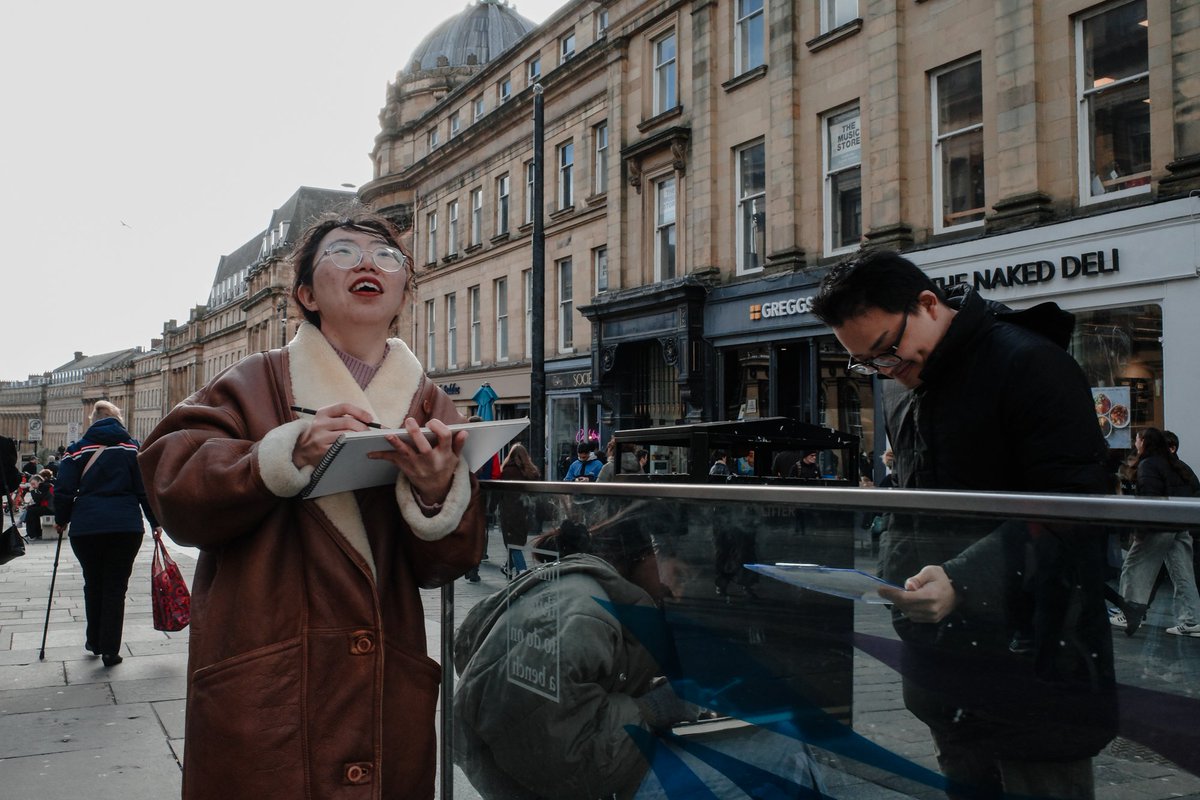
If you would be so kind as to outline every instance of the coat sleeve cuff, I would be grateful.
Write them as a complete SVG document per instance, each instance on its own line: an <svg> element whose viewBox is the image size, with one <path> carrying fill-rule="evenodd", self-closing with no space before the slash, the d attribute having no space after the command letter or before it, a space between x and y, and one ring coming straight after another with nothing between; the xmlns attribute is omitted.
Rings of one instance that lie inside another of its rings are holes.
<svg viewBox="0 0 1200 800"><path fill-rule="evenodd" d="M438 541L456 530L471 499L470 474L464 459L460 459L446 497L443 501L439 512L431 517L426 515L416 500L411 485L402 471L397 478L395 493L402 517L416 536L425 541Z"/></svg>
<svg viewBox="0 0 1200 800"><path fill-rule="evenodd" d="M310 464L298 469L292 461L292 455L298 438L311 424L311 420L294 420L278 427L267 433L259 444L257 454L260 474L267 489L278 497L294 497L309 484L313 468Z"/></svg>

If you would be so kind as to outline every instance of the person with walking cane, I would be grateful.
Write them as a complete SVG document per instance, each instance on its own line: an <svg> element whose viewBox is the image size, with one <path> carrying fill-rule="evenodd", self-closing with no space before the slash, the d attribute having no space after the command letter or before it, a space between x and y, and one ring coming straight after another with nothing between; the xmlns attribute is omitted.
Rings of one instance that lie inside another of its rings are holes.
<svg viewBox="0 0 1200 800"><path fill-rule="evenodd" d="M86 622L86 650L101 657L106 668L122 662L120 653L126 592L132 567L143 540L143 513L156 533L162 531L148 503L137 459L139 446L124 427L120 409L109 401L97 401L90 416L91 424L83 437L69 447L60 465L55 506L56 527L60 535L67 530L70 544L83 569Z"/></svg>

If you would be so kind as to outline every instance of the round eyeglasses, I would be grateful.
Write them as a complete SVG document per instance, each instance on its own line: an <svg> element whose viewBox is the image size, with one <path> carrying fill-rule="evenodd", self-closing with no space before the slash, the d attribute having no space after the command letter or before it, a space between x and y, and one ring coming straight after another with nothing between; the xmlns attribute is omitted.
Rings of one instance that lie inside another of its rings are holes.
<svg viewBox="0 0 1200 800"><path fill-rule="evenodd" d="M873 375L878 373L880 368L893 368L899 366L904 360L897 352L905 332L909 314L905 312L897 337L892 346L879 355L859 361L850 355L846 370L862 375Z"/></svg>
<svg viewBox="0 0 1200 800"><path fill-rule="evenodd" d="M362 263L365 253L355 242L334 242L322 252L321 258L327 257L338 269L349 270L356 268ZM397 248L387 245L379 245L369 251L373 264L383 272L394 273L402 270L408 265L408 258Z"/></svg>

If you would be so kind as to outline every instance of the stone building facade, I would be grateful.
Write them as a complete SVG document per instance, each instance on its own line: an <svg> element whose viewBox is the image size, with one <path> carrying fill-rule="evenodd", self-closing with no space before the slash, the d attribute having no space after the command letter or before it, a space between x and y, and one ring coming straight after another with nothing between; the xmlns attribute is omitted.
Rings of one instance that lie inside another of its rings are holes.
<svg viewBox="0 0 1200 800"><path fill-rule="evenodd" d="M458 392L465 410L483 382L498 392L501 415L521 415L528 408L531 304L544 304L550 464L578 438L629 426L782 414L846 429L863 436L865 454L878 453L875 385L846 375L840 349L806 307L827 267L864 244L904 250L946 285L1000 267L1003 280L984 280L983 290L1017 306L1051 298L1079 315L1076 353L1097 384L1130 391L1137 424L1193 425L1183 413L1200 386L1162 341L1195 333L1183 304L1197 298L1195 252L1175 252L1175 242L1193 225L1190 192L1200 187L1200 6L1180 0L990 0L881 2L877 0L574 0L491 61L472 61L442 37L439 67L411 63L389 88L374 151L375 179L359 190L363 200L412 223L420 289L412 325L414 347L438 382ZM544 88L545 297L529 297L533 84ZM1124 251L1121 273L1074 268L1095 253ZM506 9L492 0L480 0L459 18ZM1056 265L1056 282L1027 271L1038 261ZM1138 259L1145 247L1166 252L1168 265Z"/></svg>

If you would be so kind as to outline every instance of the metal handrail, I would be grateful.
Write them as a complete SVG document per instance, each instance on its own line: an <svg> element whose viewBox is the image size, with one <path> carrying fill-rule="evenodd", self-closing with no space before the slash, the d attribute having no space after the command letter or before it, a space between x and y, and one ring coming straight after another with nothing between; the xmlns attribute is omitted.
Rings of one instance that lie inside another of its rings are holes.
<svg viewBox="0 0 1200 800"><path fill-rule="evenodd" d="M1200 527L1200 499L1117 496L917 490L844 487L775 486L737 483L724 484L632 483L614 482L598 484L592 483L485 481L489 490L518 491L548 494L571 494L716 502L765 503L783 504L806 508L911 512L923 512L939 515L977 515L1046 520L1074 520L1101 524Z"/></svg>

